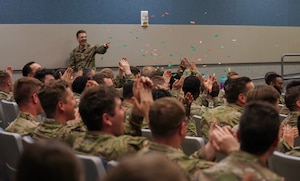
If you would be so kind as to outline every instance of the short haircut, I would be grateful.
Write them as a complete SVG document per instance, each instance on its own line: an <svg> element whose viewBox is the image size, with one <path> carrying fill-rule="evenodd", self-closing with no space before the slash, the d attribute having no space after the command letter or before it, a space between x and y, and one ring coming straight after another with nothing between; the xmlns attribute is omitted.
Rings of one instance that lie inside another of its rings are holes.
<svg viewBox="0 0 300 181"><path fill-rule="evenodd" d="M200 80L196 76L192 75L189 76L184 79L183 87L182 88L184 92L184 95L186 95L188 91L189 92L194 96L196 93L200 93L201 84Z"/></svg>
<svg viewBox="0 0 300 181"><path fill-rule="evenodd" d="M131 71L134 76L140 73L140 71L137 67L133 66L131 66L130 69Z"/></svg>
<svg viewBox="0 0 300 181"><path fill-rule="evenodd" d="M157 86L158 85L162 85L166 82L165 81L164 77L160 76L156 76L158 75L151 77L151 81L153 82L153 87Z"/></svg>
<svg viewBox="0 0 300 181"><path fill-rule="evenodd" d="M245 110L240 119L239 129L240 137L240 149L251 154L258 155L262 155L273 145L275 140L278 139L278 133L280 125L280 122L278 113L274 106L266 102L256 101L258 102L252 102L246 105Z"/></svg>
<svg viewBox="0 0 300 181"><path fill-rule="evenodd" d="M280 97L280 95L276 89L270 86L266 85L259 85L252 89L247 92L247 102L256 101L265 101L273 105L278 104L278 101Z"/></svg>
<svg viewBox="0 0 300 181"><path fill-rule="evenodd" d="M0 71L0 87L4 87L11 78L10 74L4 71Z"/></svg>
<svg viewBox="0 0 300 181"><path fill-rule="evenodd" d="M32 72L32 70L30 66L36 62L33 61L31 61L26 64L24 66L22 70L22 75L24 76L28 76L28 74Z"/></svg>
<svg viewBox="0 0 300 181"><path fill-rule="evenodd" d="M94 70L91 68L84 68L83 70L83 74L81 75L85 76L89 76L92 72L93 73Z"/></svg>
<svg viewBox="0 0 300 181"><path fill-rule="evenodd" d="M121 96L125 99L129 99L129 98L133 97L133 89L134 81L126 81L128 82L124 83L123 88L123 94L122 92L123 96Z"/></svg>
<svg viewBox="0 0 300 181"><path fill-rule="evenodd" d="M169 136L174 135L182 121L184 121L186 113L183 104L176 99L177 98L169 97L165 97L163 98L158 99L150 106L149 117L149 123L152 133L153 136L161 137L165 136Z"/></svg>
<svg viewBox="0 0 300 181"><path fill-rule="evenodd" d="M172 96L169 91L162 89L155 89L157 90L153 90L152 93L153 100L156 100L160 98L167 97L171 97Z"/></svg>
<svg viewBox="0 0 300 181"><path fill-rule="evenodd" d="M22 153L18 163L16 177L16 181L53 181L83 181L83 169L81 163L71 149L65 145L59 142L52 140L42 140L27 146Z"/></svg>
<svg viewBox="0 0 300 181"><path fill-rule="evenodd" d="M296 107L297 109L296 102L298 100L300 100L300 85L298 86L292 87L287 90L285 94L285 103L287 108L291 111L295 111L297 110Z"/></svg>
<svg viewBox="0 0 300 181"><path fill-rule="evenodd" d="M156 71L155 67L151 66L144 66L141 71L141 76L149 77L150 78L156 75L157 72Z"/></svg>
<svg viewBox="0 0 300 181"><path fill-rule="evenodd" d="M42 106L47 117L49 118L53 118L55 113L56 108L59 101L63 101L64 102L67 95L67 88L70 88L70 86L66 81L62 80L53 80L53 81L47 84L44 84L40 90L39 89L38 96L39 98Z"/></svg>
<svg viewBox="0 0 300 181"><path fill-rule="evenodd" d="M131 181L168 181L166 180L173 181L185 181L189 180L188 177L180 167L176 164L175 164L164 156L160 154L154 153L150 153L136 157L130 156L124 159L114 168L112 168L104 179L104 181L122 181L126 180Z"/></svg>
<svg viewBox="0 0 300 181"><path fill-rule="evenodd" d="M89 77L85 76L79 76L77 77L76 77L72 84L72 91L75 93L81 94L85 88L86 86L87 81L88 83Z"/></svg>
<svg viewBox="0 0 300 181"><path fill-rule="evenodd" d="M82 95L80 99L79 108L79 112L81 116L82 120L87 127L89 131L98 131L102 129L102 116L105 112L106 113L113 116L115 114L116 98L120 98L119 93L115 88L104 86L106 85L101 85L96 87L92 87L86 90Z"/></svg>
<svg viewBox="0 0 300 181"><path fill-rule="evenodd" d="M270 85L272 81L273 83L274 81L277 77L282 77L276 73L271 73L269 74L264 78L266 78L265 81L267 85Z"/></svg>
<svg viewBox="0 0 300 181"><path fill-rule="evenodd" d="M109 78L114 79L114 74L112 69L110 68L103 68L99 73L104 75L105 78Z"/></svg>
<svg viewBox="0 0 300 181"><path fill-rule="evenodd" d="M107 72L104 71L104 72L99 71L101 72L97 73L93 76L93 80L94 80L100 85L101 84L105 84L104 78L112 79L111 76L111 74Z"/></svg>
<svg viewBox="0 0 300 181"><path fill-rule="evenodd" d="M79 30L78 32L77 30L76 37L78 37L80 33L86 33L86 31L84 30Z"/></svg>
<svg viewBox="0 0 300 181"><path fill-rule="evenodd" d="M42 68L44 69L37 70L34 76L34 78L35 78L41 81L42 82L44 82L46 75L52 75L54 78L55 74L55 73L53 69Z"/></svg>
<svg viewBox="0 0 300 181"><path fill-rule="evenodd" d="M239 74L238 73L233 71L229 71L227 74L227 79L230 79L232 75L233 76L239 76Z"/></svg>
<svg viewBox="0 0 300 181"><path fill-rule="evenodd" d="M270 71L271 72L267 72L264 77L265 83L269 85L267 82L267 79L269 75L274 74L278 74L276 72Z"/></svg>
<svg viewBox="0 0 300 181"><path fill-rule="evenodd" d="M13 92L14 98L17 104L20 105L26 105L29 101L34 93L37 93L42 86L43 85L41 81L37 80L36 78L28 77L21 77L21 78L15 81L14 86Z"/></svg>
<svg viewBox="0 0 300 181"><path fill-rule="evenodd" d="M232 79L228 79L226 80L224 89L225 91L225 97L227 101L227 102L231 103L235 103L238 99L239 94L244 93L246 94L248 90L247 89L247 84L253 81L248 77L238 77L240 78Z"/></svg>
<svg viewBox="0 0 300 181"><path fill-rule="evenodd" d="M294 80L290 82L286 85L286 92L289 88L293 87L298 86L300 85L300 81L298 80Z"/></svg>

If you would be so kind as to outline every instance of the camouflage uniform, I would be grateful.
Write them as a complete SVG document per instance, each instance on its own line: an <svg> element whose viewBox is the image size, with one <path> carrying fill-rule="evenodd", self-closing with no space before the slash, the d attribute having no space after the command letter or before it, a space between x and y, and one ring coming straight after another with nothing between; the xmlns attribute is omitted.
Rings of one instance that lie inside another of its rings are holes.
<svg viewBox="0 0 300 181"><path fill-rule="evenodd" d="M89 44L87 44L83 49L79 49L79 46L74 49L71 53L70 55L69 66L71 67L76 71L85 68L91 68L95 69L96 68L95 61L95 54L102 54L106 53L107 48L102 45L101 46L97 45L92 46Z"/></svg>
<svg viewBox="0 0 300 181"><path fill-rule="evenodd" d="M167 145L151 142L149 142L149 146L145 147L138 152L139 155L142 155L152 153L158 153L165 154L169 160L173 161L177 164L190 176L198 170L212 167L216 163L199 159L199 152L196 152L190 156L185 155L181 149L177 149Z"/></svg>
<svg viewBox="0 0 300 181"><path fill-rule="evenodd" d="M290 125L292 127L297 127L297 120L299 115L300 117L300 112L296 111L293 111L289 113L287 117L283 120L283 123L286 124Z"/></svg>
<svg viewBox="0 0 300 181"><path fill-rule="evenodd" d="M97 131L87 131L84 137L81 137L76 140L73 146L73 148L77 153L82 154L98 156L104 157L102 158L107 161L114 160L118 160L126 155L135 153L143 147L148 144L149 141L143 137L136 137L125 135L119 136L117 137L108 133Z"/></svg>
<svg viewBox="0 0 300 181"><path fill-rule="evenodd" d="M127 135L136 136L140 136L142 135L141 128L144 121L143 122L144 118L143 117L132 114L132 112L133 104L127 103L122 102L122 106L125 107L126 112L125 115L125 134Z"/></svg>
<svg viewBox="0 0 300 181"><path fill-rule="evenodd" d="M291 112L290 111L286 106L285 104L282 108L281 106L280 109L279 113L282 114L287 115Z"/></svg>
<svg viewBox="0 0 300 181"><path fill-rule="evenodd" d="M5 131L9 132L16 133L24 135L31 135L32 133L36 128L39 124L39 122L37 119L37 118L30 114L25 112L22 112L20 111L17 117L5 130Z"/></svg>
<svg viewBox="0 0 300 181"><path fill-rule="evenodd" d="M2 91L0 91L0 100L5 100L14 102L15 101L13 96L12 92L7 93Z"/></svg>
<svg viewBox="0 0 300 181"><path fill-rule="evenodd" d="M284 178L274 173L266 167L266 165L260 162L258 157L242 151L234 151L228 156L216 165L208 169L203 170L204 174L209 177L213 180L226 180L235 181L240 180L244 177L245 173L249 173L253 175L252 180L258 180L279 181L284 180ZM199 180L198 173L196 173L194 179L195 180Z"/></svg>
<svg viewBox="0 0 300 181"><path fill-rule="evenodd" d="M71 123L63 124L53 119L45 118L41 124L37 127L33 133L33 139L37 140L44 139L56 139L64 142L71 146L72 146L74 141L77 137L81 136L86 132L86 128L83 122L75 122Z"/></svg>
<svg viewBox="0 0 300 181"><path fill-rule="evenodd" d="M124 86L122 85L128 81L134 81L135 79L134 75L132 74L128 74L130 75L126 75L122 77L121 77L117 75L114 81L115 86L116 88L120 88Z"/></svg>
<svg viewBox="0 0 300 181"><path fill-rule="evenodd" d="M232 103L228 103L228 104L211 109L208 109L202 116L202 118L200 124L200 128L203 135L207 140L208 138L208 134L210 126L210 125L214 120L219 126L223 126L228 125L231 127L233 127L239 123L239 120L244 110L244 108Z"/></svg>
<svg viewBox="0 0 300 181"><path fill-rule="evenodd" d="M296 147L295 147L290 151L285 153L288 155L299 157L300 157L300 147L298 146Z"/></svg>
<svg viewBox="0 0 300 181"><path fill-rule="evenodd" d="M279 104L281 104L285 105L285 100L284 96L280 95L279 100Z"/></svg>

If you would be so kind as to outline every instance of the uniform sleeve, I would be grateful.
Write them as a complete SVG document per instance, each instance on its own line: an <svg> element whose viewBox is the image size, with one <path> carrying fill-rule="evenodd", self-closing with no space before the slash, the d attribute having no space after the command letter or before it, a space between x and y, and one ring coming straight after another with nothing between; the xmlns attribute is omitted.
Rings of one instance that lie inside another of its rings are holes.
<svg viewBox="0 0 300 181"><path fill-rule="evenodd" d="M69 68L70 66L73 70L75 67L75 62L76 64L75 59L74 51L73 50L70 54L69 64Z"/></svg>
<svg viewBox="0 0 300 181"><path fill-rule="evenodd" d="M98 46L100 45L95 45L95 53L101 54L105 54L107 50L106 46L105 48L104 45Z"/></svg>

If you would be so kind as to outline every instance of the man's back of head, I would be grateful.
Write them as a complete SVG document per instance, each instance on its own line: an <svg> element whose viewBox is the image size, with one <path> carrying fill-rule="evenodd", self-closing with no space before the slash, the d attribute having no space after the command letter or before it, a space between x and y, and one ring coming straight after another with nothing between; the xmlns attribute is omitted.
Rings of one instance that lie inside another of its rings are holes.
<svg viewBox="0 0 300 181"><path fill-rule="evenodd" d="M287 90L285 94L285 99L286 107L291 111L300 111L300 84L299 86L295 86L288 89Z"/></svg>
<svg viewBox="0 0 300 181"><path fill-rule="evenodd" d="M92 87L88 89L82 94L79 106L79 110L82 120L87 127L89 131L102 131L104 128L103 124L103 120L104 114L107 115L111 115L111 116L115 115L116 99L120 99L119 93L115 88L109 87L102 85L96 87ZM124 120L120 120L118 121L122 121Z"/></svg>
<svg viewBox="0 0 300 181"><path fill-rule="evenodd" d="M149 113L149 125L152 132L153 137L159 137L161 138L170 136L174 135L185 119L185 111L184 107L181 102L180 102L175 98L169 97L165 97L157 100L151 105Z"/></svg>
<svg viewBox="0 0 300 181"><path fill-rule="evenodd" d="M255 155L260 156L264 154L269 151L271 155L277 146L278 140L278 135L280 124L279 115L274 106L268 103L259 101L255 102L248 103L242 116L240 120L240 124L238 134L239 139L241 144L240 149L251 154Z"/></svg>
<svg viewBox="0 0 300 181"><path fill-rule="evenodd" d="M254 85L249 77L238 77L240 78L232 79L228 79L226 80L224 90L225 88L225 95L227 102L231 103L235 103L240 100L239 96L242 95L245 97L246 97L247 92L252 88L254 88ZM244 103L246 100L245 98Z"/></svg>
<svg viewBox="0 0 300 181"><path fill-rule="evenodd" d="M35 96L37 96L37 92L39 91L42 86L42 82L34 78L28 77L22 77L15 82L13 92L16 103L18 104L20 108L27 105L30 101Z"/></svg>
<svg viewBox="0 0 300 181"><path fill-rule="evenodd" d="M11 91L13 86L12 79L9 73L8 73L4 71L0 71L0 91L6 92L10 92Z"/></svg>
<svg viewBox="0 0 300 181"><path fill-rule="evenodd" d="M258 101L265 101L275 106L279 113L279 105L278 107L280 95L275 88L272 87L267 85L258 85L253 89L249 90L247 94L247 102Z"/></svg>
<svg viewBox="0 0 300 181"><path fill-rule="evenodd" d="M184 80L183 86L182 88L184 92L184 95L186 95L188 91L189 92L193 95L194 99L197 99L198 95L199 97L201 84L200 79L195 76L191 75L187 77Z"/></svg>

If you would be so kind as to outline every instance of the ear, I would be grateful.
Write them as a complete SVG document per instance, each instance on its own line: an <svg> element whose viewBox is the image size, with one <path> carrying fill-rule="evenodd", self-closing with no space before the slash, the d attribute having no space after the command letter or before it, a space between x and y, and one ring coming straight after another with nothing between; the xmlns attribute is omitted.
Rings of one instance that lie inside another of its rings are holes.
<svg viewBox="0 0 300 181"><path fill-rule="evenodd" d="M102 124L107 126L110 127L112 126L112 122L110 120L110 115L106 113L102 114Z"/></svg>
<svg viewBox="0 0 300 181"><path fill-rule="evenodd" d="M64 111L65 110L64 107L64 103L61 101L59 101L57 105L57 107L59 110L60 111Z"/></svg>
<svg viewBox="0 0 300 181"><path fill-rule="evenodd" d="M35 92L32 96L32 100L34 104L37 104L39 100L39 99L36 93Z"/></svg>
<svg viewBox="0 0 300 181"><path fill-rule="evenodd" d="M299 107L300 107L300 100L297 100L296 102L296 106Z"/></svg>
<svg viewBox="0 0 300 181"><path fill-rule="evenodd" d="M274 86L275 85L273 81L271 81L270 84L272 86Z"/></svg>
<svg viewBox="0 0 300 181"><path fill-rule="evenodd" d="M184 135L185 137L186 133L186 122L184 121L183 120L180 124L179 129L178 127L178 131L180 135Z"/></svg>
<svg viewBox="0 0 300 181"><path fill-rule="evenodd" d="M273 145L273 146L275 149L278 145L279 141L279 137L277 136L272 145Z"/></svg>
<svg viewBox="0 0 300 181"><path fill-rule="evenodd" d="M246 95L242 93L241 92L238 96L238 100L242 103L245 104L246 102Z"/></svg>
<svg viewBox="0 0 300 181"><path fill-rule="evenodd" d="M237 137L239 143L240 141L240 130L237 131Z"/></svg>

